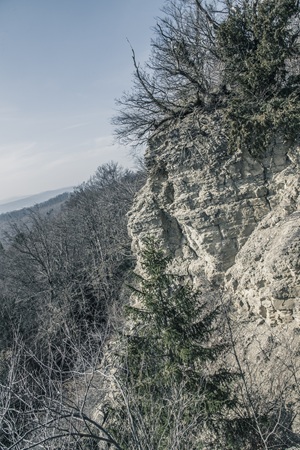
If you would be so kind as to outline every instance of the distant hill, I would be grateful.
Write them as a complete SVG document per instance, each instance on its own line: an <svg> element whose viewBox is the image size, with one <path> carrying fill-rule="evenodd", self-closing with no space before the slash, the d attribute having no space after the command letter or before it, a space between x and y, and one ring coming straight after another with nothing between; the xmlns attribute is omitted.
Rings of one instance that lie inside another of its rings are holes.
<svg viewBox="0 0 300 450"><path fill-rule="evenodd" d="M54 198L62 194L72 192L74 188L72 187L63 188L49 191L48 191L37 194L16 199L10 200L4 203L0 201L0 214L6 213L23 209L24 208L29 208L35 205L48 201L49 199Z"/></svg>
<svg viewBox="0 0 300 450"><path fill-rule="evenodd" d="M64 203L68 200L70 194L73 190L72 188L66 188L42 193L23 199L0 205L0 209L5 206L10 207L7 205L15 206L20 208L21 202L23 200L32 199L29 203L32 206L14 210L3 213L0 213L0 241L4 244L6 240L5 236L7 232L11 233L11 223L25 223L29 215L32 210L38 210L40 214L45 215L50 212L55 213L59 211ZM48 194L53 196L44 201L37 203L38 199L48 198ZM65 191L57 195L54 195L62 191Z"/></svg>

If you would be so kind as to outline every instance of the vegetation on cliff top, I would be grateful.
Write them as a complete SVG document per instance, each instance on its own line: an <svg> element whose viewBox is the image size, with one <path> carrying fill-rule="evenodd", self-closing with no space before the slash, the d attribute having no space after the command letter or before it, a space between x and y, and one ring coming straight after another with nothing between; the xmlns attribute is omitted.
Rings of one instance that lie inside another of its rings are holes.
<svg viewBox="0 0 300 450"><path fill-rule="evenodd" d="M217 115L222 122L224 133L230 151L246 148L254 155L259 155L278 138L293 142L299 135L300 111L300 75L299 68L300 50L299 35L300 31L299 4L298 0L241 0L203 3L199 0L168 0L164 9L165 17L158 19L153 40L151 57L144 67L139 64L133 50L134 76L132 91L127 93L118 101L119 113L114 119L117 135L121 141L130 142L138 145L144 142L158 130L167 130L174 121L191 114Z"/></svg>

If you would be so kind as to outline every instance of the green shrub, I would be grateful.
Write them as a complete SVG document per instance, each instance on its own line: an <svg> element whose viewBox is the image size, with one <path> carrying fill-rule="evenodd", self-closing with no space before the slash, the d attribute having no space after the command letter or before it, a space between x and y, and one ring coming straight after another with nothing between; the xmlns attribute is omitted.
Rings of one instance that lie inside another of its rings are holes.
<svg viewBox="0 0 300 450"><path fill-rule="evenodd" d="M225 126L227 130L230 150L246 147L254 155L260 154L279 137L285 140L294 140L299 135L300 105L299 100L300 89L297 65L299 61L299 3L293 0L266 0L259 2L245 0L230 11L228 17L220 25L217 32L217 46L220 58L224 65L224 81L229 92L224 113Z"/></svg>

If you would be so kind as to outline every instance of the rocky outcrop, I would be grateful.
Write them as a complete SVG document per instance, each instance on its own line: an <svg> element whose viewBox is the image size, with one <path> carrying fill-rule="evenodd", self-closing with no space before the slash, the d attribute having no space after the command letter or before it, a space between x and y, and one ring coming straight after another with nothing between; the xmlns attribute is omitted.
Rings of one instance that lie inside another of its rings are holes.
<svg viewBox="0 0 300 450"><path fill-rule="evenodd" d="M189 277L195 285L207 283L228 293L236 306L248 314L254 314L272 325L300 320L300 280L299 276L300 254L300 151L298 147L278 142L262 159L255 159L245 151L229 155L217 119L197 118L187 118L167 133L158 135L152 139L146 154L148 177L147 183L137 197L129 216L129 228L133 241L134 252L138 255L145 235L153 234L158 237L173 257L174 270Z"/></svg>
<svg viewBox="0 0 300 450"><path fill-rule="evenodd" d="M146 154L148 177L146 184L139 193L129 216L129 230L132 236L133 250L137 256L139 269L139 257L144 238L151 234L163 243L165 249L172 257L171 270L184 276L200 289L207 304L220 304L225 325L217 336L229 344L230 350L221 362L222 366L243 374L242 386L237 387L242 402L246 399L247 406L255 404L256 411L269 413L274 410L287 441L300 444L300 404L299 400L300 372L299 344L300 340L300 147L278 142L260 160L243 151L233 154L228 153L217 119L185 119L167 133L158 135L152 139Z"/></svg>

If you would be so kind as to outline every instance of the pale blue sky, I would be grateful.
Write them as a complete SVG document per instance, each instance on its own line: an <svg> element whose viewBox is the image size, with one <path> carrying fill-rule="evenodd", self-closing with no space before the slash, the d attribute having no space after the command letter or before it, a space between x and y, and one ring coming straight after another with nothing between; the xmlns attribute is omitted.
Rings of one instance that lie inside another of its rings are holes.
<svg viewBox="0 0 300 450"><path fill-rule="evenodd" d="M136 51L137 58L143 62L149 54L153 27L163 5L164 0L0 0L0 199L31 194L61 187L79 184L93 174L98 165L115 159L124 165L131 166L129 149L113 144L112 129L110 121L115 109L114 99L120 97L123 91L131 88L132 69L131 51L126 39L129 39Z"/></svg>

